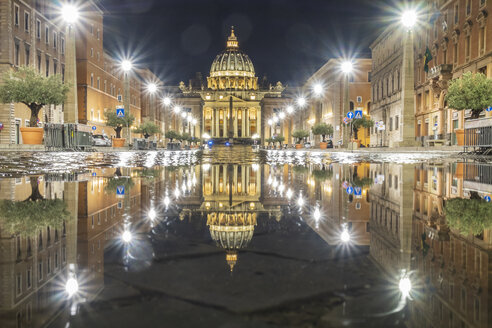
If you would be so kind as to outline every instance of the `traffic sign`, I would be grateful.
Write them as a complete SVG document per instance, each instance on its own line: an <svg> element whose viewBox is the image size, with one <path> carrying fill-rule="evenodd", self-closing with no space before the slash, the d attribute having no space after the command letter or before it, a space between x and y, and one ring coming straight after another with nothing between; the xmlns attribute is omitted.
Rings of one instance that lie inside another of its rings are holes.
<svg viewBox="0 0 492 328"><path fill-rule="evenodd" d="M354 112L350 111L347 113L347 118L352 119L354 118Z"/></svg>
<svg viewBox="0 0 492 328"><path fill-rule="evenodd" d="M94 131L98 128L96 126L92 126L92 130Z"/></svg>
<svg viewBox="0 0 492 328"><path fill-rule="evenodd" d="M343 120L344 124L346 124L350 123L350 118L349 120L346 116Z"/></svg>
<svg viewBox="0 0 492 328"><path fill-rule="evenodd" d="M355 113L355 119L361 119L363 117L363 113L362 110L356 110Z"/></svg>
<svg viewBox="0 0 492 328"><path fill-rule="evenodd" d="M362 188L360 187L355 187L354 190L354 195L358 196L362 195Z"/></svg>
<svg viewBox="0 0 492 328"><path fill-rule="evenodd" d="M117 108L116 111L117 117L125 117L125 112L124 108Z"/></svg>
<svg viewBox="0 0 492 328"><path fill-rule="evenodd" d="M125 195L125 186L117 186L117 187L116 191L117 195Z"/></svg>
<svg viewBox="0 0 492 328"><path fill-rule="evenodd" d="M346 189L347 194L349 194L349 195L353 193L354 192L354 188L350 186Z"/></svg>
<svg viewBox="0 0 492 328"><path fill-rule="evenodd" d="M490 107L486 108L487 113L488 112L492 111L492 106L488 106Z"/></svg>
<svg viewBox="0 0 492 328"><path fill-rule="evenodd" d="M485 202L486 201L487 202L491 202L491 197L487 195L484 197Z"/></svg>
<svg viewBox="0 0 492 328"><path fill-rule="evenodd" d="M348 186L348 183L349 182L345 181L342 183L342 186L345 190Z"/></svg>
<svg viewBox="0 0 492 328"><path fill-rule="evenodd" d="M92 175L94 177L96 177L97 173L95 172L93 172Z"/></svg>

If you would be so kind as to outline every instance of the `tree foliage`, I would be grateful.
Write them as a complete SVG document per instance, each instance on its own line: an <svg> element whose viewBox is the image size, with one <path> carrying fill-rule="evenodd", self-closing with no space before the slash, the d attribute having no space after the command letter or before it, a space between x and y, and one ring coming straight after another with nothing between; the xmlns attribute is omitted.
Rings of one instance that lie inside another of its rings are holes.
<svg viewBox="0 0 492 328"><path fill-rule="evenodd" d="M52 75L47 77L37 72L37 70L28 66L23 66L15 70L11 70L5 73L2 84L0 87L0 101L3 103L24 103L31 111L30 124L31 128L37 125L38 117L40 110L46 105L59 105L63 104L69 91L69 87L63 83L60 75Z"/></svg>
<svg viewBox="0 0 492 328"><path fill-rule="evenodd" d="M457 198L452 198L454 199L447 200L444 208L447 222L450 228L457 229L460 233L477 235L481 234L484 230L492 227L492 203L488 203L480 198L467 199Z"/></svg>
<svg viewBox="0 0 492 328"><path fill-rule="evenodd" d="M364 177L360 178L359 176L355 176L352 182L352 185L355 187L371 187L374 183L372 178L368 177Z"/></svg>
<svg viewBox="0 0 492 328"><path fill-rule="evenodd" d="M333 176L333 170L320 169L316 169L312 171L312 173L313 177L316 181L321 182L325 181L329 179Z"/></svg>
<svg viewBox="0 0 492 328"><path fill-rule="evenodd" d="M309 136L309 132L305 130L299 129L300 130L295 130L292 134L293 137L297 139L300 144L301 140Z"/></svg>
<svg viewBox="0 0 492 328"><path fill-rule="evenodd" d="M106 125L113 128L115 130L117 138L121 138L121 132L122 128L126 127L130 127L134 122L135 121L135 117L130 113L125 113L125 117L118 117L116 113L116 109L115 111L111 110L106 110L104 114L106 118Z"/></svg>
<svg viewBox="0 0 492 328"><path fill-rule="evenodd" d="M332 124L320 123L318 124L317 124L312 127L312 131L314 135L321 135L323 139L323 142L325 142L326 135L332 135L334 131Z"/></svg>
<svg viewBox="0 0 492 328"><path fill-rule="evenodd" d="M130 177L126 177L114 176L116 177L109 178L105 188L106 193L110 194L112 193L116 193L118 187L123 186L125 189L125 193L129 190L134 186L134 182L132 178Z"/></svg>
<svg viewBox="0 0 492 328"><path fill-rule="evenodd" d="M177 138L183 141L186 141L191 142L192 138L192 136L188 133L184 133L179 137L181 138Z"/></svg>
<svg viewBox="0 0 492 328"><path fill-rule="evenodd" d="M154 123L149 121L147 121L140 125L135 131L135 133L138 133L144 135L145 138L148 138L150 136L161 132L159 127Z"/></svg>
<svg viewBox="0 0 492 328"><path fill-rule="evenodd" d="M173 130L172 130L165 132L165 137L171 140L169 141L172 142L173 142L174 138L175 139L179 140L181 137L181 135L177 132Z"/></svg>
<svg viewBox="0 0 492 328"><path fill-rule="evenodd" d="M278 136L274 136L273 139L274 144L276 142L277 142L281 143L285 141L285 138L283 136L279 135Z"/></svg>
<svg viewBox="0 0 492 328"><path fill-rule="evenodd" d="M371 128L374 126L375 122L365 116L361 117L363 118L358 119L354 119L352 123L352 127L354 131L355 137L357 140L358 136L358 132L360 129L361 128Z"/></svg>
<svg viewBox="0 0 492 328"><path fill-rule="evenodd" d="M446 99L450 108L458 110L463 110L470 109L472 112L472 118L478 118L481 112L487 107L492 105L492 80L487 78L484 74L480 73L474 74L470 72L467 72L460 78L454 80L450 83L446 97Z"/></svg>

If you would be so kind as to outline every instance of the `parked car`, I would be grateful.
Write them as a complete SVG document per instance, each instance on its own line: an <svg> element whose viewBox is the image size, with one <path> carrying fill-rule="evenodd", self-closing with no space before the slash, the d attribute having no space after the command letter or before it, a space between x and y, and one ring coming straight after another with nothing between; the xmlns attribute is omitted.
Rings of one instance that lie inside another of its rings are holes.
<svg viewBox="0 0 492 328"><path fill-rule="evenodd" d="M92 135L92 145L95 146L110 147L112 144L111 139L109 138L105 135Z"/></svg>

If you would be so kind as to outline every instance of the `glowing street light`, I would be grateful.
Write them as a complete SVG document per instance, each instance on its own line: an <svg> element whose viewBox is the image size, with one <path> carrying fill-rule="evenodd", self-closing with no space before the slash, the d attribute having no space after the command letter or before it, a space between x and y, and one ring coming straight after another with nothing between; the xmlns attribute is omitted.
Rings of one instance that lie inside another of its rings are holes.
<svg viewBox="0 0 492 328"><path fill-rule="evenodd" d="M286 107L286 110L288 114L292 114L294 111L294 107L289 105L289 106Z"/></svg>
<svg viewBox="0 0 492 328"><path fill-rule="evenodd" d="M123 242L128 244L129 243L131 242L133 237L131 232L129 230L125 230L122 234L122 236L121 237Z"/></svg>
<svg viewBox="0 0 492 328"><path fill-rule="evenodd" d="M279 121L279 117L275 116L273 118L273 122L276 123L280 122Z"/></svg>
<svg viewBox="0 0 492 328"><path fill-rule="evenodd" d="M133 65L131 61L129 60L124 60L121 62L121 66L123 70L123 71L128 72L133 68Z"/></svg>
<svg viewBox="0 0 492 328"><path fill-rule="evenodd" d="M313 90L316 96L320 96L323 92L323 88L322 84L318 83L314 85Z"/></svg>
<svg viewBox="0 0 492 328"><path fill-rule="evenodd" d="M175 106L173 110L176 114L179 114L181 111L181 107L179 106Z"/></svg>
<svg viewBox="0 0 492 328"><path fill-rule="evenodd" d="M417 14L415 10L407 10L405 11L404 11L401 17L401 21L404 26L409 29L412 29L415 25L417 21Z"/></svg>
<svg viewBox="0 0 492 328"><path fill-rule="evenodd" d="M151 208L153 209L150 209L148 215L149 219L153 221L156 217L156 213L155 209Z"/></svg>
<svg viewBox="0 0 492 328"><path fill-rule="evenodd" d="M346 228L344 228L340 236L340 238L342 242L347 243L349 242L351 238L350 234Z"/></svg>
<svg viewBox="0 0 492 328"><path fill-rule="evenodd" d="M296 99L298 100L296 101L298 106L300 107L304 107L305 106L307 102L305 98L304 97L300 97Z"/></svg>
<svg viewBox="0 0 492 328"><path fill-rule="evenodd" d="M403 297L408 297L412 289L412 286L411 281L408 276L404 276L400 279L399 284L399 289L402 294Z"/></svg>
<svg viewBox="0 0 492 328"><path fill-rule="evenodd" d="M353 69L353 65L351 61L343 61L341 65L341 69L343 73L347 74L351 73Z"/></svg>
<svg viewBox="0 0 492 328"><path fill-rule="evenodd" d="M165 106L167 106L171 105L171 101L172 102L170 97L164 97L162 101Z"/></svg>
<svg viewBox="0 0 492 328"><path fill-rule="evenodd" d="M314 212L313 214L313 218L317 221L319 221L321 218L321 212L319 207L316 207Z"/></svg>
<svg viewBox="0 0 492 328"><path fill-rule="evenodd" d="M303 207L304 204L304 200L301 194L298 199L297 203L299 207Z"/></svg>
<svg viewBox="0 0 492 328"><path fill-rule="evenodd" d="M69 297L71 297L78 292L79 288L79 285L77 281L74 277L70 277L67 281L65 286L65 290L67 293Z"/></svg>
<svg viewBox="0 0 492 328"><path fill-rule="evenodd" d="M166 195L163 201L164 204L167 208L170 204L170 198Z"/></svg>
<svg viewBox="0 0 492 328"><path fill-rule="evenodd" d="M267 121L268 125L271 125L269 126L273 125L273 121L274 120L270 119Z"/></svg>
<svg viewBox="0 0 492 328"><path fill-rule="evenodd" d="M156 92L157 90L157 85L154 83L149 83L147 86L147 88L148 92L152 94Z"/></svg>
<svg viewBox="0 0 492 328"><path fill-rule="evenodd" d="M283 120L286 116L287 115L283 112L280 112L279 114L279 118Z"/></svg>
<svg viewBox="0 0 492 328"><path fill-rule="evenodd" d="M74 23L78 20L79 16L79 12L77 8L73 5L69 4L64 4L61 10L61 14L63 18L63 20L69 24L73 24Z"/></svg>
<svg viewBox="0 0 492 328"><path fill-rule="evenodd" d="M187 117L187 113L186 112L182 112L181 115L181 116L183 119Z"/></svg>

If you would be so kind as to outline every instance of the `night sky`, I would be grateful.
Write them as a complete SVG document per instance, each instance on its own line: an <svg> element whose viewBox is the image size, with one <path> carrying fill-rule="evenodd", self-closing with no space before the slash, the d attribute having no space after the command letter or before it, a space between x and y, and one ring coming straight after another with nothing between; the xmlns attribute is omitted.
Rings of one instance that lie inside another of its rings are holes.
<svg viewBox="0 0 492 328"><path fill-rule="evenodd" d="M257 75L261 78L266 74L271 84L279 80L290 85L300 85L330 58L344 54L362 57L370 57L369 45L385 27L384 19L391 15L388 9L392 0L209 0L101 0L107 11L105 18L105 46L115 57L125 53L131 54L139 64L151 68L167 85L189 80L198 70L207 76L212 62L216 55L225 48L226 39L230 31L230 26L234 25L241 47L252 59Z"/></svg>

